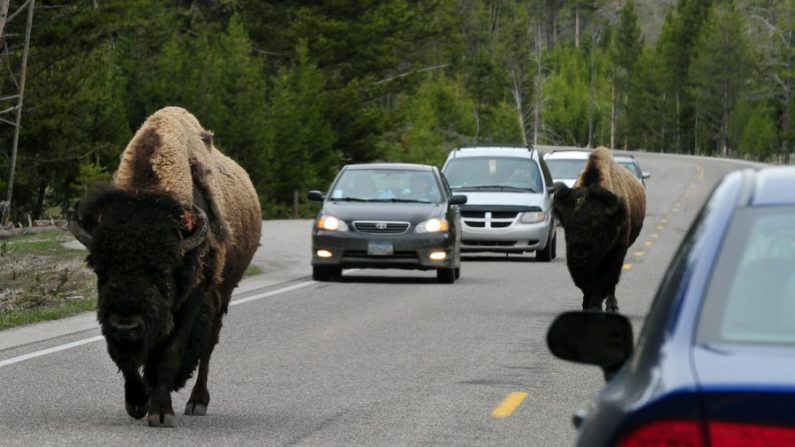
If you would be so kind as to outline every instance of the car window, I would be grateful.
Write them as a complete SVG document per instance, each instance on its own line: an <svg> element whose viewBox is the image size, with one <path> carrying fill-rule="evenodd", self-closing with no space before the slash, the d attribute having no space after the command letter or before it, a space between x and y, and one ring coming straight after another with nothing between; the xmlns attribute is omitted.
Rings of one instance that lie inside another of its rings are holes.
<svg viewBox="0 0 795 447"><path fill-rule="evenodd" d="M622 166L623 166L632 172L636 177L641 178L642 178L642 173L636 163L632 161L618 161L618 163Z"/></svg>
<svg viewBox="0 0 795 447"><path fill-rule="evenodd" d="M537 192L542 191L542 178L536 163L529 159L514 157L464 157L450 159L444 169L444 173L452 189L480 187L485 186L503 187L527 189Z"/></svg>
<svg viewBox="0 0 795 447"><path fill-rule="evenodd" d="M329 197L333 200L364 200L373 201L398 199L402 200L424 202L440 202L442 197L440 187L431 171L380 169L351 169L343 172L333 186Z"/></svg>
<svg viewBox="0 0 795 447"><path fill-rule="evenodd" d="M563 159L547 158L545 161L550 171L551 175L554 179L576 179L584 168L586 160L584 159Z"/></svg>
<svg viewBox="0 0 795 447"><path fill-rule="evenodd" d="M739 210L730 230L713 274L699 325L699 339L704 342L778 343L795 344L795 209L767 208L758 207Z"/></svg>

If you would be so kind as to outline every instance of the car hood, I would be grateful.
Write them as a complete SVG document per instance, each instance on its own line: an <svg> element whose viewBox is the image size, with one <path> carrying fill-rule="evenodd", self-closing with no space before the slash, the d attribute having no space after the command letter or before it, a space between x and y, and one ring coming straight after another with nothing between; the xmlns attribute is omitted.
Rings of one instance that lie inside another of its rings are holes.
<svg viewBox="0 0 795 447"><path fill-rule="evenodd" d="M544 193L512 192L470 191L454 191L454 195L467 195L467 200L466 204L461 206L462 209L470 208L474 206L489 205L512 206L533 207L544 208Z"/></svg>
<svg viewBox="0 0 795 447"><path fill-rule="evenodd" d="M386 221L406 221L417 223L432 217L439 217L444 216L446 209L446 203L404 203L382 202L360 202L326 201L323 207L323 213L345 221L363 220Z"/></svg>
<svg viewBox="0 0 795 447"><path fill-rule="evenodd" d="M795 393L795 383L793 379L795 375L795 346L747 345L722 345L700 345L695 347L693 359L696 374L701 386L705 388L723 387L728 386L741 388L778 387L788 387Z"/></svg>

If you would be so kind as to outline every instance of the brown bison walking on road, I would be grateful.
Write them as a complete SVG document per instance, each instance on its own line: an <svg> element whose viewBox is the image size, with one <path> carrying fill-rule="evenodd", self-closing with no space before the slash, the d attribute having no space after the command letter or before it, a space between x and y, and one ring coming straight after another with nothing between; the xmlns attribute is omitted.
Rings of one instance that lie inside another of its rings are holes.
<svg viewBox="0 0 795 447"><path fill-rule="evenodd" d="M97 315L111 357L125 377L125 403L128 414L137 419L147 415L150 426L174 426L175 421L170 393L183 387L198 366L198 376L185 409L187 415L204 415L210 399L207 384L209 363L232 294L259 245L261 222L259 199L246 172L214 147L211 133L203 129L194 116L182 108L166 107L149 117L123 152L121 162L110 186L91 189L70 214L70 230L89 250L87 261L97 275L98 295Z"/></svg>
<svg viewBox="0 0 795 447"><path fill-rule="evenodd" d="M602 303L606 297L605 310L617 313L618 307L615 291L629 246L635 241L641 230L645 216L646 200L644 187L629 171L615 162L609 149L600 146L592 152L573 188L558 184L554 200L554 209L565 231L567 265L575 285L583 292L583 309L602 310Z"/></svg>

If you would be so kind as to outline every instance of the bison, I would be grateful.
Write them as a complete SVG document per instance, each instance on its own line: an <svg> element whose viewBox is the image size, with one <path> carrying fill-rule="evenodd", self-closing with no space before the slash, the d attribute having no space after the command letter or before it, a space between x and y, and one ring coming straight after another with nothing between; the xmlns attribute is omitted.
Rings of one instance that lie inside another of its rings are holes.
<svg viewBox="0 0 795 447"><path fill-rule="evenodd" d="M630 171L614 162L610 149L600 147L592 151L582 172L571 189L561 183L557 184L553 208L565 232L567 266L574 283L583 293L583 308L587 310L602 310L602 303L606 298L605 311L618 312L618 306L615 292L628 248L637 238L641 230L645 216L646 200L644 187Z"/></svg>
<svg viewBox="0 0 795 447"><path fill-rule="evenodd" d="M203 129L196 118L183 108L167 107L156 112L146 120L123 152L118 170L114 174L112 184L91 188L69 213L69 230L90 250L86 261L96 274L98 292L97 315L109 354L123 375L126 412L138 420L146 415L150 426L175 426L171 392L182 388L198 366L198 375L185 409L186 415L205 415L210 398L207 384L209 363L232 294L259 245L261 229L261 214L258 196L246 172L214 146L211 133Z"/></svg>

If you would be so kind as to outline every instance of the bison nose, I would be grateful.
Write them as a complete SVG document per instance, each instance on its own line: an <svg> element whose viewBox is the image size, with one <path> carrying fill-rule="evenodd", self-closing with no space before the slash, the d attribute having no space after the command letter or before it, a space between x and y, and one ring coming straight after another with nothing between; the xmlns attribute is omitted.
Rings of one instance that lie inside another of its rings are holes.
<svg viewBox="0 0 795 447"><path fill-rule="evenodd" d="M113 336L117 339L121 341L133 342L138 341L143 337L143 321L140 316L122 317L114 314L110 317L109 322Z"/></svg>

